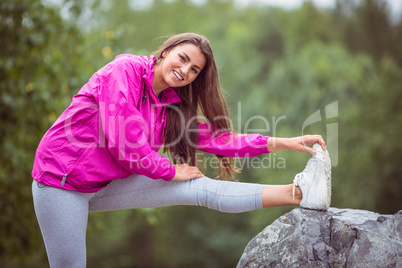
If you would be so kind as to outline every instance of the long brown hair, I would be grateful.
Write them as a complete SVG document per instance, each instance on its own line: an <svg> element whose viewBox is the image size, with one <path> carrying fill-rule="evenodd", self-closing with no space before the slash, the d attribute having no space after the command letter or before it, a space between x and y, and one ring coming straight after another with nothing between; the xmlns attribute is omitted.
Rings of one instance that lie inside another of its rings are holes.
<svg viewBox="0 0 402 268"><path fill-rule="evenodd" d="M211 126L212 131L216 134L224 132L234 132L230 125L229 114L222 90L219 83L218 73L212 50L208 39L204 36L193 33L183 33L171 37L165 41L159 49L154 54L159 62L163 58L162 54L169 51L175 47L187 43L194 44L199 48L206 58L206 64L195 80L189 85L183 87L173 88L181 99L181 103L176 103L167 108L167 120L165 132L164 149L171 157L174 164L181 163L186 163L190 165L196 165L196 149L194 145L197 144L197 139L198 133L195 131L186 131L185 126L192 130L198 129L197 119L197 111L201 112ZM234 179L233 172L240 172L234 165L233 157L225 157L216 155L219 161L219 173L218 178L225 179L226 175ZM178 139L176 139L186 132L186 137ZM183 115L185 124L183 124Z"/></svg>

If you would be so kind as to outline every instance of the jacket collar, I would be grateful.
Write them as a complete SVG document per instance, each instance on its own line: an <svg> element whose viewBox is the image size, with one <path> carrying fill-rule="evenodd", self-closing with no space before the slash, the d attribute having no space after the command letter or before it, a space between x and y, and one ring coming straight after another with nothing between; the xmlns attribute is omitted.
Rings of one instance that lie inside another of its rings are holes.
<svg viewBox="0 0 402 268"><path fill-rule="evenodd" d="M163 105L167 105L175 103L181 103L181 101L178 95L174 89L170 87L171 88L164 89L162 93L161 104Z"/></svg>
<svg viewBox="0 0 402 268"><path fill-rule="evenodd" d="M147 63L144 67L144 75L142 76L148 83L150 87L148 88L152 89L152 84L154 77L154 67L156 60L155 56L152 55L151 57L147 59ZM172 87L165 89L162 93L161 104L164 106L175 103L181 103L181 101L178 95ZM150 94L155 94L153 90Z"/></svg>

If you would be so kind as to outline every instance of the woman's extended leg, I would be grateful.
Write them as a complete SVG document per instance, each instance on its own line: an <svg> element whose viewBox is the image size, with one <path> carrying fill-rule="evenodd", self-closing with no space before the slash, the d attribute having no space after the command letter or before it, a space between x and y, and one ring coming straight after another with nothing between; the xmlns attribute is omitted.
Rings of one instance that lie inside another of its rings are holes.
<svg viewBox="0 0 402 268"><path fill-rule="evenodd" d="M264 207L299 204L300 200L292 200L292 185L272 186L266 186L257 184L222 181L215 180L204 177L187 181L172 181L168 182L160 180L153 180L144 176L138 175L134 175L128 178L114 181L107 187L96 193L90 201L90 211L102 211L124 209L141 208L160 207L178 205L186 205L203 206L223 212L234 213L239 213L258 209Z"/></svg>
<svg viewBox="0 0 402 268"><path fill-rule="evenodd" d="M302 193L299 187L295 187L295 195L293 200L293 183L288 185L265 185L262 195L263 195L262 200L264 208L269 207L273 207L291 205L299 205L302 199Z"/></svg>

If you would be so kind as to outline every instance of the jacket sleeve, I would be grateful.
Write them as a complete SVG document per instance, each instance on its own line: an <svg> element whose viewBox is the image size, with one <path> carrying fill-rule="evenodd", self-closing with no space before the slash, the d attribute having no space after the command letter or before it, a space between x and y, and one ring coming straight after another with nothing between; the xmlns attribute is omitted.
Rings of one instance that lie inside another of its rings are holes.
<svg viewBox="0 0 402 268"><path fill-rule="evenodd" d="M93 79L93 95L98 103L99 111L99 131L105 135L105 146L119 164L130 172L147 176L153 179L171 180L175 174L175 168L166 157L161 156L151 148L147 138L148 124L136 107L142 86L141 66L135 66L134 62L121 60L107 65L94 75Z"/></svg>
<svg viewBox="0 0 402 268"><path fill-rule="evenodd" d="M269 153L267 146L267 141L269 137L256 134L247 134L249 135L224 132L214 132L211 125L198 122L198 133L197 150L205 152L222 156L235 157L251 157L260 155L264 153Z"/></svg>

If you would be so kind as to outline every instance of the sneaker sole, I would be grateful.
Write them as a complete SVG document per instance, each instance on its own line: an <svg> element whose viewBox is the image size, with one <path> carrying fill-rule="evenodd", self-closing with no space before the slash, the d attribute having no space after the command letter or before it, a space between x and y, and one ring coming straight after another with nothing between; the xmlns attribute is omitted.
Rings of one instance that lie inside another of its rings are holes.
<svg viewBox="0 0 402 268"><path fill-rule="evenodd" d="M325 209L326 211L330 207L332 190L331 168L331 162L328 151L327 150L323 150L320 144L316 143L312 147L317 151L316 158L321 161L324 162L324 171L326 179L326 184L325 182L326 191L325 189L326 195L326 200ZM325 186L320 186L323 187Z"/></svg>
<svg viewBox="0 0 402 268"><path fill-rule="evenodd" d="M312 207L305 206L307 208L324 211L328 210L330 203L331 195L330 197L331 190L329 186L328 188L328 176L323 177L314 175L314 178L310 186L311 187L310 191L309 196L311 192L312 193L315 193L311 196L316 196L321 202L317 204L315 200L306 200L306 203L314 204L315 202L316 206ZM325 166L324 168L323 166L324 170L317 170L316 172L322 173L323 172L327 175L325 172Z"/></svg>
<svg viewBox="0 0 402 268"><path fill-rule="evenodd" d="M325 180L319 176L314 176L314 180L312 184L314 188L310 190L314 191L319 197L321 193L321 200L325 200L318 206L314 209L325 211L330 207L331 199L331 186L332 182L331 177L331 162L328 151L323 149L319 143L315 143L312 147L318 152L312 157L324 163L324 169L323 171L325 175Z"/></svg>

